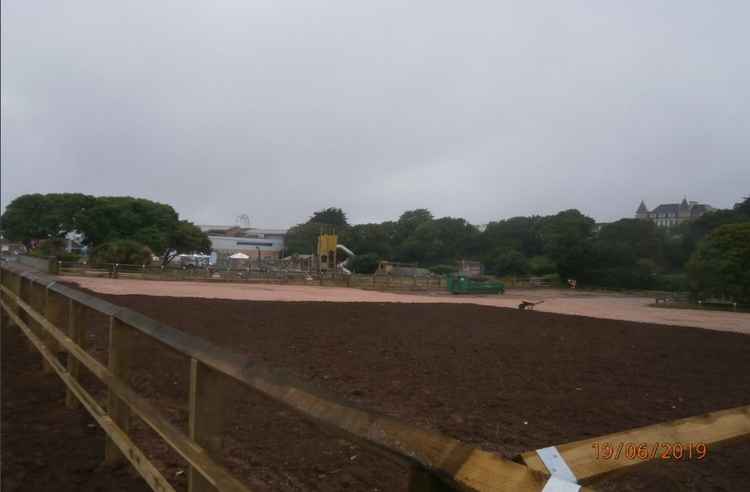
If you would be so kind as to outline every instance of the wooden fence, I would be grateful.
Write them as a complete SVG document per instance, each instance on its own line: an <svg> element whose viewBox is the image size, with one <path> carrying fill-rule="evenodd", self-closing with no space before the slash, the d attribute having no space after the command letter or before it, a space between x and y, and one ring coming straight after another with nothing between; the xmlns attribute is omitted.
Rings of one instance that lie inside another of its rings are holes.
<svg viewBox="0 0 750 492"><path fill-rule="evenodd" d="M240 384L289 407L322 426L397 457L411 468L410 490L414 492L454 491L515 491L520 492L592 490L576 484L588 482L604 474L648 460L596 460L590 450L590 440L524 453L515 462L439 433L423 430L389 417L359 409L324 395L289 375L270 368L134 312L63 285L50 275L26 270L22 265L3 264L0 269L0 325L4 335L13 322L43 356L45 371L57 373L67 387L66 405L73 407L80 403L107 433L103 459L113 464L127 459L155 492L175 490L132 440L129 431L131 414L138 416L189 464L189 492L250 490L217 462L226 411L233 385ZM150 401L137 393L128 383L128 362L132 355L132 337L145 335L165 349L189 358L189 435L174 426ZM633 441L702 441L708 445L750 436L750 406L597 438L599 441L625 439ZM81 320L91 311L108 316L108 364L104 365L89 354L83 343L86 337ZM108 387L107 402L102 405L80 384L80 368L85 368Z"/></svg>
<svg viewBox="0 0 750 492"><path fill-rule="evenodd" d="M280 271L262 271L242 269L228 270L217 270L202 268L191 268L181 269L147 265L129 265L119 264L85 265L74 263L58 262L57 270L60 275L157 280L171 280L215 282L267 283L276 284L336 286L341 287L351 287L369 290L400 291L447 291L447 281L443 276L420 277L407 277L381 274L371 275L352 274L352 275Z"/></svg>
<svg viewBox="0 0 750 492"><path fill-rule="evenodd" d="M412 468L412 491L458 490L465 491L542 491L548 479L527 467L444 435L419 429L389 417L358 409L321 394L291 376L266 367L125 308L119 307L56 282L55 277L25 270L19 265L3 264L0 270L1 311L18 326L46 361L45 370L57 373L67 387L69 405L79 401L91 414L108 435L104 458L111 463L128 459L155 491L172 491L170 484L133 442L128 433L131 413L138 416L190 464L189 491L249 491L214 459L221 445L219 436L224 420L223 402L231 385L239 383L295 410L321 425L396 456ZM134 391L127 383L127 361L131 357L129 337L135 332L147 336L168 349L190 358L190 435L186 435L166 419L151 402ZM85 335L78 321L87 309L109 316L109 354L107 367L93 357L80 345ZM108 387L109 396L104 407L79 384L78 375L83 366ZM59 353L65 353L66 363L60 362Z"/></svg>

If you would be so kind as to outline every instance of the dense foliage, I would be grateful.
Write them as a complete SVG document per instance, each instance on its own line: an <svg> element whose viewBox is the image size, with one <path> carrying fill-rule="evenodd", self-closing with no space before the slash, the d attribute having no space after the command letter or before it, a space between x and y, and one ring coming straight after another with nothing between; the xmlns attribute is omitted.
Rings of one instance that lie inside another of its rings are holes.
<svg viewBox="0 0 750 492"><path fill-rule="evenodd" d="M380 258L375 253L367 253L369 254L357 255L349 262L349 268L352 272L362 274L373 274L377 270L380 260Z"/></svg>
<svg viewBox="0 0 750 492"><path fill-rule="evenodd" d="M289 254L311 254L315 253L316 244L317 239L321 232L330 232L334 231L340 234L349 227L346 216L342 210L338 208L329 208L315 213L307 222L293 227L288 231L286 242L287 250Z"/></svg>
<svg viewBox="0 0 750 492"><path fill-rule="evenodd" d="M174 259L178 254L197 253L207 254L211 252L211 242L207 235L199 228L190 222L184 220L180 220L167 236L166 248L162 258L162 264L165 265Z"/></svg>
<svg viewBox="0 0 750 492"><path fill-rule="evenodd" d="M732 209L711 211L694 221L668 229L658 228L653 222L634 219L624 219L597 227L593 220L577 210L565 210L550 216L515 217L491 222L482 231L462 218L450 217L435 218L428 209L407 210L396 221L351 225L341 208L329 208L314 213L309 220L290 229L287 238L287 254L309 254L314 252L317 237L323 231L336 231L340 241L358 254L350 264L354 271L365 273L375 270L378 261L415 262L434 271L449 272L458 259L481 260L488 274L501 276L514 275L540 275L577 280L579 285L615 288L682 290L689 288L697 295L709 295L748 302L748 225L750 221L750 198L746 198ZM60 250L60 240L70 231L84 233L86 244L94 247L98 258L145 262L146 250L159 254L165 264L180 253L209 252L209 238L193 224L180 219L174 209L168 205L130 197L95 197L79 194L33 194L19 197L9 204L0 221L5 238L29 245L38 240L44 249L38 255Z"/></svg>
<svg viewBox="0 0 750 492"><path fill-rule="evenodd" d="M700 244L688 263L688 269L690 276L691 288L695 291L701 293L703 297L712 297L724 299L730 299L744 303L750 303L750 222L743 223L722 225L709 234Z"/></svg>
<svg viewBox="0 0 750 492"><path fill-rule="evenodd" d="M335 227L340 241L360 256L367 255L368 264L374 258L404 262L416 262L434 272L446 273L454 270L457 259L481 260L488 274L503 276L534 275L576 279L581 286L638 289L687 290L689 285L687 264L692 254L690 277L693 290L709 285L708 280L696 280L716 270L726 277L731 269L741 268L742 262L735 262L725 268L710 266L700 267L709 256L717 252L716 239L704 245L711 233L728 224L750 223L750 200L746 199L730 210L712 211L692 222L668 229L658 228L654 222L635 219L623 219L597 228L595 221L576 210L566 210L550 216L515 217L491 222L481 231L463 219L450 217L436 218L427 209L405 211L398 220L349 226L342 210L334 208L315 213L309 221L290 229L287 245L290 253L312 253L319 232L330 226ZM742 282L744 277L738 274L726 280L732 285ZM725 296L737 296L740 291L734 288L723 290ZM704 251L695 258L696 251Z"/></svg>
<svg viewBox="0 0 750 492"><path fill-rule="evenodd" d="M66 249L65 240L58 238L42 240L31 252L31 255L41 257L56 257L59 261L70 262L75 262L80 259L80 255L73 253L69 253Z"/></svg>
<svg viewBox="0 0 750 492"><path fill-rule="evenodd" d="M22 242L25 246L30 247L33 240L40 240L62 238L69 232L80 229L80 222L84 214L96 204L96 198L87 195L65 193L61 194L29 194L18 197L8 205L5 212L0 219L0 225L6 238L12 241Z"/></svg>
<svg viewBox="0 0 750 492"><path fill-rule="evenodd" d="M190 222L180 220L176 211L169 205L132 197L96 197L79 194L33 194L20 196L10 203L0 219L3 232L8 239L22 242L28 246L34 241L62 239L69 232L76 231L83 234L85 244L95 247L122 240L134 241L162 256L165 264L179 253L210 252L210 242L207 235Z"/></svg>
<svg viewBox="0 0 750 492"><path fill-rule="evenodd" d="M116 240L104 243L94 248L89 261L93 264L110 264L114 263L132 265L148 265L152 262L153 253L151 249L139 242L130 240Z"/></svg>

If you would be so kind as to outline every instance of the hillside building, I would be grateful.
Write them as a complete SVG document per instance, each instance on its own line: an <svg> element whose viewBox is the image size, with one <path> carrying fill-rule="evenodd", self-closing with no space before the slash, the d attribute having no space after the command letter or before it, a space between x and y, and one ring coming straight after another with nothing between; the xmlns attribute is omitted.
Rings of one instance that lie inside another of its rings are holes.
<svg viewBox="0 0 750 492"><path fill-rule="evenodd" d="M676 203L661 204L652 210L648 210L646 204L642 200L636 211L635 218L654 221L660 227L672 227L696 219L709 211L713 210L713 207L683 198L682 202Z"/></svg>

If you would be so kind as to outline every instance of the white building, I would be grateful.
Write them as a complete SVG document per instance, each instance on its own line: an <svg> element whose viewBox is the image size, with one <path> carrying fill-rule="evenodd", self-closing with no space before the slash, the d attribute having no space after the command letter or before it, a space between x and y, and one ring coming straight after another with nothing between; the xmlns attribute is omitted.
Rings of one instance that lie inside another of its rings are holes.
<svg viewBox="0 0 750 492"><path fill-rule="evenodd" d="M209 225L200 225L199 228L207 234L211 242L212 249L220 259L239 252L246 254L251 258L263 257L270 258L280 258L285 248L285 239L287 230L283 229L253 228L243 228L235 226Z"/></svg>

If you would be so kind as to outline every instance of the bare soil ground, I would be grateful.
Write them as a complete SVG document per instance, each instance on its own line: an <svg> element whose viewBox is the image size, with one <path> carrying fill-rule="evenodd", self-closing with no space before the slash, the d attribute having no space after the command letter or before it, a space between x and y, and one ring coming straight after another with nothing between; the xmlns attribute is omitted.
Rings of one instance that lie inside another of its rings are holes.
<svg viewBox="0 0 750 492"><path fill-rule="evenodd" d="M84 492L104 491L143 492L150 490L144 481L128 466L109 467L102 465L104 434L93 419L84 410L70 410L65 407L65 391L62 383L56 375L41 373L41 356L31 352L14 327L15 337L4 332L2 342L2 422L0 454L2 462L0 474L0 487L3 492L37 491Z"/></svg>
<svg viewBox="0 0 750 492"><path fill-rule="evenodd" d="M645 294L625 294L555 289L509 289L504 296L456 296L445 293L419 294L390 293L350 288L289 285L229 283L183 282L83 277L68 277L64 280L76 283L82 287L104 294L136 294L160 296L233 299L238 300L284 301L434 303L463 303L502 307L516 307L522 300L545 301L536 307L538 311L613 319L672 325L697 327L750 334L750 313L709 311L690 309L663 309L650 306L655 299Z"/></svg>
<svg viewBox="0 0 750 492"><path fill-rule="evenodd" d="M284 368L342 400L457 437L512 458L522 451L750 403L750 337L736 333L513 310L469 304L387 303L255 302L215 299L99 294L112 301L276 367ZM247 391L237 391L235 401L227 405L229 418L222 461L257 490L314 491L354 490L383 491L406 490L408 472L402 464L321 428L283 407ZM43 394L59 393L28 416L13 407L36 391L37 380L24 380L35 355L17 350L19 360L3 357L3 477L41 474L48 485L70 473L70 467L58 464L56 444L88 429L85 419L76 424L62 409L62 385L50 382ZM597 490L654 491L742 491L750 484L750 443L711 449L706 461L653 463L595 485ZM131 383L138 391L157 402L175 423L186 426L187 360L138 339ZM135 438L179 489L184 487L184 464L137 421L134 425ZM90 351L104 361L104 319L88 318ZM44 453L43 467L14 457ZM93 458L79 461L95 464L103 443L90 442ZM57 425L67 430L60 436L46 434ZM18 422L25 417L32 424L20 431ZM6 472L8 457L15 468ZM129 490L102 486L98 490ZM37 486L34 490L62 490ZM31 433L29 443L20 437Z"/></svg>

